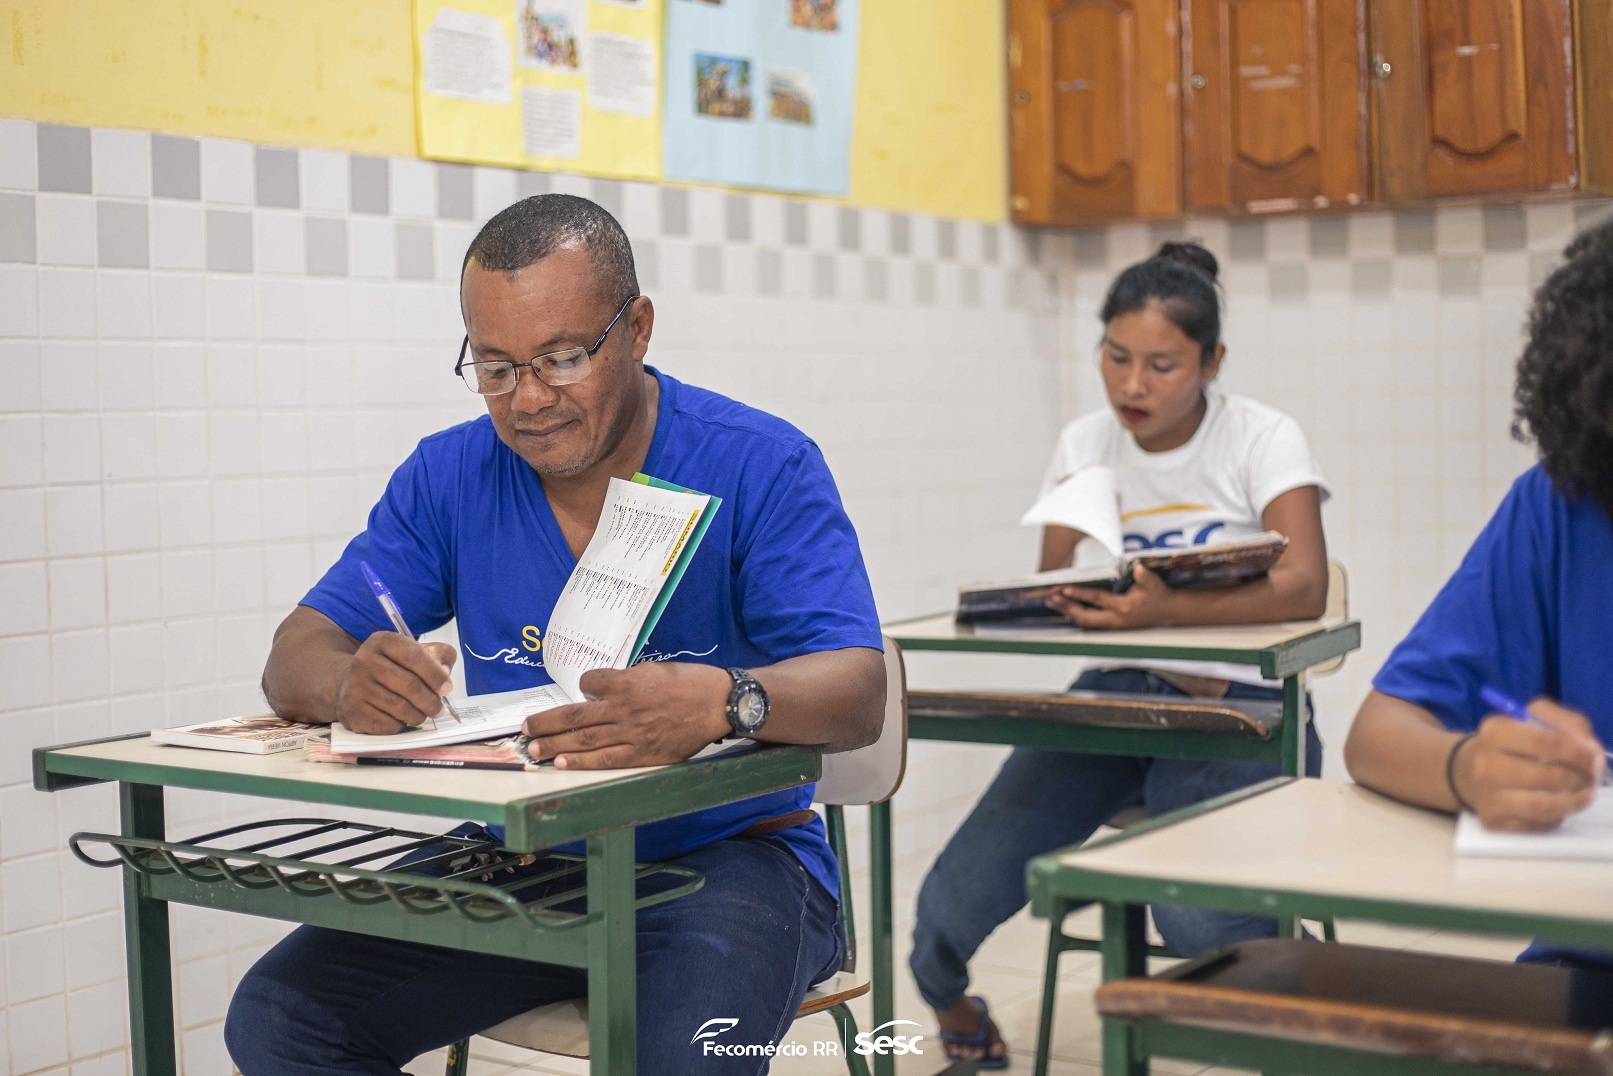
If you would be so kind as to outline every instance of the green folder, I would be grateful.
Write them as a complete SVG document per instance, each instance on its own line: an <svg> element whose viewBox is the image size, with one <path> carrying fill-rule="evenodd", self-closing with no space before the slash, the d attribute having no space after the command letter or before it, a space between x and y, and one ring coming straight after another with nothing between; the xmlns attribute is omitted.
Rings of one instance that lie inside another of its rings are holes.
<svg viewBox="0 0 1613 1076"><path fill-rule="evenodd" d="M628 665L635 663L700 544L721 502L719 497L704 494L640 473L635 473L631 480L636 483L676 492L703 495L710 498L704 511L694 525L678 554L666 581L649 613L635 643Z"/></svg>

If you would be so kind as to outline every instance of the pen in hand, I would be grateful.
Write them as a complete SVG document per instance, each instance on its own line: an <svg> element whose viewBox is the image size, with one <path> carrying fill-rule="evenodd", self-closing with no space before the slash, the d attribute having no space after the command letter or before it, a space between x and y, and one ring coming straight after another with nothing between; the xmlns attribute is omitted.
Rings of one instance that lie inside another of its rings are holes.
<svg viewBox="0 0 1613 1076"><path fill-rule="evenodd" d="M395 630L411 639L417 638L409 628L390 590L378 576L367 562L361 561L360 568ZM462 719L447 696L439 696L447 711L457 723L462 723Z"/></svg>
<svg viewBox="0 0 1613 1076"><path fill-rule="evenodd" d="M1480 689L1481 700L1491 710L1535 727L1549 730L1552 727L1530 712L1526 706L1498 689L1486 685ZM1613 782L1613 765L1604 772L1601 783L1605 785ZM1604 759L1613 764L1613 753L1603 750Z"/></svg>

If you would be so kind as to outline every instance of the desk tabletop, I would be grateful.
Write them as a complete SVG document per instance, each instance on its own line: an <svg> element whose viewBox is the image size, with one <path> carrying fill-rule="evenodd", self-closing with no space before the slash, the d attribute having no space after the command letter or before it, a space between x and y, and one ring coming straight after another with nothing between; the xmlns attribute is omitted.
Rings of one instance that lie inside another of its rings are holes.
<svg viewBox="0 0 1613 1076"><path fill-rule="evenodd" d="M1082 849L1041 857L1033 868L1059 894L1106 898L1110 889L1148 890L1171 903L1201 903L1198 898L1213 894L1213 906L1343 916L1552 937L1556 940L1613 948L1613 871L1605 863L1458 858L1454 851L1455 820L1450 816L1404 805L1353 784L1312 779L1279 780L1177 814Z"/></svg>
<svg viewBox="0 0 1613 1076"><path fill-rule="evenodd" d="M211 790L308 802L466 818L507 827L506 844L519 850L548 847L610 829L639 824L751 797L817 779L822 757L816 748L770 747L672 765L598 771L498 771L424 767L371 767L306 761L301 752L255 755L153 744L145 734L35 751L35 787L48 791L101 780Z"/></svg>
<svg viewBox="0 0 1613 1076"><path fill-rule="evenodd" d="M1000 653L1217 661L1260 666L1263 676L1275 678L1299 672L1359 648L1361 636L1359 622L1345 618L1233 626L1137 629L1126 631L1087 631L1074 628L1012 629L957 624L949 612L888 624L883 631L906 650L934 650Z"/></svg>

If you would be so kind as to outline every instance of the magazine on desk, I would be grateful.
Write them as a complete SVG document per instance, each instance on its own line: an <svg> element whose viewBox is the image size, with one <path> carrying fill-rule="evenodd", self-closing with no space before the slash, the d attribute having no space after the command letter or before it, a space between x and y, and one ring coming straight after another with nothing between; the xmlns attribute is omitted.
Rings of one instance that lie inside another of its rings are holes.
<svg viewBox="0 0 1613 1076"><path fill-rule="evenodd" d="M697 493L639 474L630 482L612 478L596 530L556 602L543 643L543 662L553 684L453 700L461 721L443 713L419 729L383 736L357 734L339 726L333 727L330 750L337 754L367 754L490 739L518 732L529 715L583 699L579 681L585 672L599 668L625 669L637 658L692 559L720 503L720 498Z"/></svg>
<svg viewBox="0 0 1613 1076"><path fill-rule="evenodd" d="M271 713L227 718L178 727L153 730L150 734L152 742L158 744L254 754L274 754L301 749L311 740L324 738L326 727L288 721Z"/></svg>

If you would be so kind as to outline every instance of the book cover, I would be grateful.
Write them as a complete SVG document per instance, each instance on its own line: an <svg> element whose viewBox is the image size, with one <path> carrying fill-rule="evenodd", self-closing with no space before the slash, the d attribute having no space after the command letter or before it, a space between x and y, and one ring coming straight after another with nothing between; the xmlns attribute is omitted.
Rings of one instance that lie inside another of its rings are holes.
<svg viewBox="0 0 1613 1076"><path fill-rule="evenodd" d="M229 718L179 727L151 730L150 737L153 743L254 754L268 754L297 750L314 738L323 739L326 727L288 721L271 714Z"/></svg>

